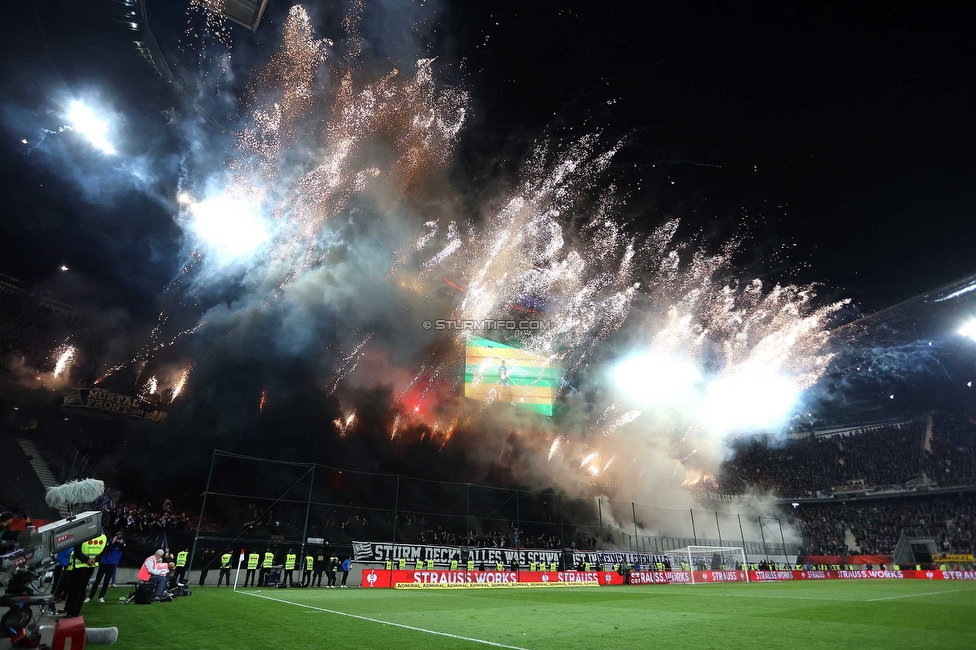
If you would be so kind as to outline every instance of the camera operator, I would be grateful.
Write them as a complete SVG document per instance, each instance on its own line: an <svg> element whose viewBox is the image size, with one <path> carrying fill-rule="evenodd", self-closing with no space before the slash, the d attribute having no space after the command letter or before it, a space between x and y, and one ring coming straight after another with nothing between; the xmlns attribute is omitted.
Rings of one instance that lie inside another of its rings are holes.
<svg viewBox="0 0 976 650"><path fill-rule="evenodd" d="M100 582L104 583L99 596L99 602L105 603L104 598L118 564L122 556L125 544L121 533L117 533L113 538L99 564L95 579L88 597L84 602L88 602L94 598Z"/></svg>
<svg viewBox="0 0 976 650"><path fill-rule="evenodd" d="M68 566L68 591L64 610L67 618L79 616L84 602L88 583L98 565L99 558L107 551L107 537L103 534L97 537L78 544L73 548L72 557Z"/></svg>

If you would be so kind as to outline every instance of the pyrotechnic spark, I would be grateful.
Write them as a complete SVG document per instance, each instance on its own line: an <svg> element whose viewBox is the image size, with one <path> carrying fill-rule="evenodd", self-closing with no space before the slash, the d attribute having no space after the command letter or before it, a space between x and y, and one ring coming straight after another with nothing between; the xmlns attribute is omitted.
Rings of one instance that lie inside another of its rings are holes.
<svg viewBox="0 0 976 650"><path fill-rule="evenodd" d="M564 441L564 436L558 435L553 441L550 447L547 459L547 462L551 461L553 457L563 441Z"/></svg>
<svg viewBox="0 0 976 650"><path fill-rule="evenodd" d="M617 457L613 455L607 462L601 471L605 473L610 467L613 464Z"/></svg>
<svg viewBox="0 0 976 650"><path fill-rule="evenodd" d="M400 421L401 423L401 417L398 412L394 417L393 423L391 427L391 434L390 436L391 440L395 439L399 431Z"/></svg>
<svg viewBox="0 0 976 650"><path fill-rule="evenodd" d="M363 355L363 350L373 337L373 333L369 333L357 344L349 354L341 359L329 383L328 394L331 395L337 390L339 383L356 369L359 361Z"/></svg>
<svg viewBox="0 0 976 650"><path fill-rule="evenodd" d="M639 410L634 409L624 413L615 419L608 425L604 429L603 434L605 437L611 435L619 429L635 421L643 413Z"/></svg>
<svg viewBox="0 0 976 650"><path fill-rule="evenodd" d="M65 265L61 265L60 268L61 271L64 272L68 271L70 269Z"/></svg>
<svg viewBox="0 0 976 650"><path fill-rule="evenodd" d="M261 395L259 401L259 414L263 413L263 409L267 402L267 389L262 389Z"/></svg>
<svg viewBox="0 0 976 650"><path fill-rule="evenodd" d="M143 362L151 358L152 354L164 348L172 346L180 339L185 336L190 335L207 325L207 321L203 321L191 328L186 329L175 334L169 341L149 346L134 357L107 369L103 375L94 381L95 385L99 383L115 372L132 364L138 362ZM159 328L165 319L161 313L161 320L157 327ZM154 333L159 330L154 328Z"/></svg>
<svg viewBox="0 0 976 650"><path fill-rule="evenodd" d="M356 415L355 410L343 418L336 418L333 422L339 436L340 437L345 437L355 423Z"/></svg>
<svg viewBox="0 0 976 650"><path fill-rule="evenodd" d="M598 452L593 452L584 457L579 467L582 468L598 457Z"/></svg>
<svg viewBox="0 0 976 650"><path fill-rule="evenodd" d="M156 377L152 376L147 382L145 386L146 392L150 395L154 395L158 388L158 381Z"/></svg>
<svg viewBox="0 0 976 650"><path fill-rule="evenodd" d="M587 470L591 475L595 476L599 474L600 473L600 469L599 468L594 466L590 466Z"/></svg>
<svg viewBox="0 0 976 650"><path fill-rule="evenodd" d="M178 396L182 394L188 380L192 366L186 365L181 372L172 390L172 395L170 401L171 403L175 401Z"/></svg>
<svg viewBox="0 0 976 650"><path fill-rule="evenodd" d="M77 351L76 347L68 344L64 344L54 351L53 356L57 358L54 370L54 377L60 377L69 367L76 355Z"/></svg>
<svg viewBox="0 0 976 650"><path fill-rule="evenodd" d="M69 108L68 119L71 129L78 132L91 142L94 146L106 154L115 154L115 149L107 138L109 127L108 121L100 118L84 103L76 100L72 102Z"/></svg>

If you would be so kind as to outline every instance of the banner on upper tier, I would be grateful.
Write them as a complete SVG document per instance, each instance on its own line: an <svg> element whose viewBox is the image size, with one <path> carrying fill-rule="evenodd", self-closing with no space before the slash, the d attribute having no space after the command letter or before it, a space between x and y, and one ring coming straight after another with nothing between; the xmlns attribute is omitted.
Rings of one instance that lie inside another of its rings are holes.
<svg viewBox="0 0 976 650"><path fill-rule="evenodd" d="M945 555L939 555L933 556L933 562L938 563L970 563L974 562L974 554L947 554Z"/></svg>
<svg viewBox="0 0 976 650"><path fill-rule="evenodd" d="M463 563L469 559L475 562L476 567L482 563L492 566L499 562L508 567L516 560L521 567L526 567L532 562L559 563L559 551L539 549L470 548L466 550L455 546L441 546L352 541L354 560L360 562L376 562L395 561L401 558L412 564L417 560L433 560L435 565L446 566L453 560Z"/></svg>
<svg viewBox="0 0 976 650"><path fill-rule="evenodd" d="M134 418L159 422L166 418L166 412L159 408L158 404L136 397L97 388L76 387L67 389L63 394L61 408L78 409L79 414L116 418Z"/></svg>

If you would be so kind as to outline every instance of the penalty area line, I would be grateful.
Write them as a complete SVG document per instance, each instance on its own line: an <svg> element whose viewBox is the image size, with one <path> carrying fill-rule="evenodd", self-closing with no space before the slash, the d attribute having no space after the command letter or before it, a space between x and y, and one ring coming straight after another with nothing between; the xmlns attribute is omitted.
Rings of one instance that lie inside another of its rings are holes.
<svg viewBox="0 0 976 650"><path fill-rule="evenodd" d="M253 593L239 591L235 593L300 607L322 612L400 628L475 643L512 650L528 650L518 646L507 645L487 640L474 638L407 625L339 611Z"/></svg>

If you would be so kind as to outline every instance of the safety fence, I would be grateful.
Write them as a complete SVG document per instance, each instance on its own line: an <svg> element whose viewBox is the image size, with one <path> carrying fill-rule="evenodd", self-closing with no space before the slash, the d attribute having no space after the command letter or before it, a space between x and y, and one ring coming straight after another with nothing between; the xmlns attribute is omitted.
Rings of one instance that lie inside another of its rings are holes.
<svg viewBox="0 0 976 650"><path fill-rule="evenodd" d="M392 544L414 544L465 547L618 550L659 554L692 545L741 546L752 559L796 557L798 546L788 541L786 519L737 513L740 504L715 501L714 508L675 509L599 497L568 496L552 490L532 491L467 483L440 481L402 475L252 457L215 449L201 508L201 519L208 523L198 531L190 561L200 545L218 554L224 550L268 550L305 555L306 547L338 549L345 555L355 539L388 540Z"/></svg>

